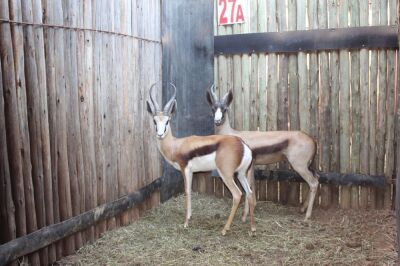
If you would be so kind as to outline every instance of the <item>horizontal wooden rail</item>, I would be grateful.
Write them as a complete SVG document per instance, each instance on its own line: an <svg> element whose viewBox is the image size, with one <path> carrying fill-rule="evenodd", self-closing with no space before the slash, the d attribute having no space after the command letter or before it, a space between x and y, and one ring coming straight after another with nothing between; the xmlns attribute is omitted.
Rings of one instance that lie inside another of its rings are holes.
<svg viewBox="0 0 400 266"><path fill-rule="evenodd" d="M288 53L325 50L356 49L376 49L380 48L385 49L394 49L398 48L397 37L397 30L396 26L369 26L365 27L360 27L338 28L311 30L304 30L280 32L249 33L247 34L223 35L214 37L214 54L218 55L223 54L254 53Z"/></svg>
<svg viewBox="0 0 400 266"><path fill-rule="evenodd" d="M150 194L161 187L161 178L159 178L137 191L120 198L115 201L107 203L72 218L59 223L47 226L30 234L18 238L8 242L0 246L0 266L5 265L15 260L20 257L31 253L49 245L68 236L85 229L98 222L115 216L121 213L135 205L140 203L149 198Z"/></svg>
<svg viewBox="0 0 400 266"><path fill-rule="evenodd" d="M366 186L379 187L385 187L386 185L392 183L390 179L384 176L374 176L362 174L352 173L345 174L332 172L319 172L318 170L317 174L319 175L319 182L323 184L346 185ZM299 174L294 171L286 170L261 170L255 169L255 179L259 180L278 181L301 182L305 182L303 178ZM214 177L219 177L218 173L214 170L211 175Z"/></svg>

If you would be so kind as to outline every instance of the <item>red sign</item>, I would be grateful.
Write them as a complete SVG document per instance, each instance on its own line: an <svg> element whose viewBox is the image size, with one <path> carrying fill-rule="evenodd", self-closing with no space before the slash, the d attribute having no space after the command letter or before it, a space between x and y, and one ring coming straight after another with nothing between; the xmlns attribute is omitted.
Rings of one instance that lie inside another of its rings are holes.
<svg viewBox="0 0 400 266"><path fill-rule="evenodd" d="M218 25L223 25L240 23L244 23L247 14L246 13L246 0L217 0L218 2Z"/></svg>

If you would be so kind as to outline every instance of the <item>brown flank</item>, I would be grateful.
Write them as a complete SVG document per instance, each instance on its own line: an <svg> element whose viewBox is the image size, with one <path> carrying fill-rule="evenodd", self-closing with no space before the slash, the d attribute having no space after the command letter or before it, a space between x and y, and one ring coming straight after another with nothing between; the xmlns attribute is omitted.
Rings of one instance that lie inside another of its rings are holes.
<svg viewBox="0 0 400 266"><path fill-rule="evenodd" d="M283 150L288 147L289 140L285 140L285 141L275 144L271 145L254 148L252 150L253 154L253 158L254 157L261 155L265 155L274 153L279 152Z"/></svg>
<svg viewBox="0 0 400 266"><path fill-rule="evenodd" d="M185 154L182 154L179 159L180 159L180 164L186 166L189 161L194 158L210 154L214 152L218 149L218 144L213 144L209 145L206 145L201 147L195 148L197 149L192 150Z"/></svg>

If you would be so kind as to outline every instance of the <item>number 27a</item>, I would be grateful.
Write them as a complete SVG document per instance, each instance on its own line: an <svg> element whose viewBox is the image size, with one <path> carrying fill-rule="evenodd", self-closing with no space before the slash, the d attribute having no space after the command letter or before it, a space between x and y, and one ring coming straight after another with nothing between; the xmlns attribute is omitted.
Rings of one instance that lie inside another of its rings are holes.
<svg viewBox="0 0 400 266"><path fill-rule="evenodd" d="M219 0L218 4L220 9L222 6L222 10L219 19L219 23L220 25L225 24L240 23L244 22L244 16L242 6L241 4L236 5L237 0ZM227 17L227 6L229 2L231 6L230 15L231 16Z"/></svg>

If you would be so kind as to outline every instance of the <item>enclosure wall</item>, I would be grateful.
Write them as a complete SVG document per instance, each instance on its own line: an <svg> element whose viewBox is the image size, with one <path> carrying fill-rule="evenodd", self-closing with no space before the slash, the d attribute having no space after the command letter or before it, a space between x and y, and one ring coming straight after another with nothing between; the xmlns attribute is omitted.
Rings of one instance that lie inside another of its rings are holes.
<svg viewBox="0 0 400 266"><path fill-rule="evenodd" d="M229 112L232 127L241 130L301 130L311 135L317 143L318 149L312 167L317 170L334 172L382 175L392 178L395 172L395 139L396 51L383 49L373 50L351 50L287 53L260 53L227 55L215 55L215 80L220 96L224 95L229 89L233 89L234 99ZM303 0L293 1L256 0L248 1L249 13L245 23L225 26L218 26L217 0L215 2L214 35L223 35L256 32L274 32L381 25L394 25L398 24L396 12L398 1L394 0L352 0L346 1L332 0L310 1ZM393 187L389 185L383 189L360 187L342 187L322 185L319 194L318 204L324 207L340 206L344 208L391 208L393 204ZM296 205L303 200L308 188L306 184L268 181L258 181L258 200L269 200ZM218 195L229 194L217 178L214 182L214 193ZM267 166L271 169L291 167L286 163Z"/></svg>
<svg viewBox="0 0 400 266"><path fill-rule="evenodd" d="M150 84L161 79L160 0L91 1L87 0L0 0L0 198L0 244L32 232L38 229L67 219L139 189L161 175L160 163L156 145L151 136L153 126L146 111L145 102ZM139 217L142 211L158 204L159 196L155 192L148 201L135 208L43 249L29 256L29 261L34 265L51 263L99 237L105 231L131 222Z"/></svg>

